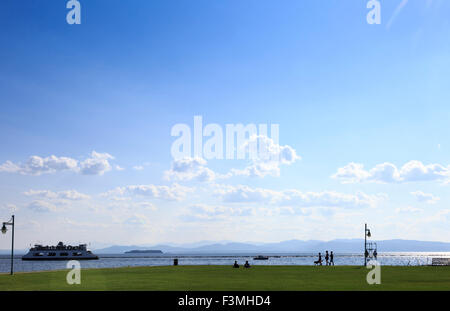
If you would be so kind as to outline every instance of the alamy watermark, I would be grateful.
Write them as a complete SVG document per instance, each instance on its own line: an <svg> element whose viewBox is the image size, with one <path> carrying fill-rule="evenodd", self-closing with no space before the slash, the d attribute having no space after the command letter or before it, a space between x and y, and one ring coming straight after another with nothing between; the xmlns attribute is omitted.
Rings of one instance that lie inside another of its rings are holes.
<svg viewBox="0 0 450 311"><path fill-rule="evenodd" d="M367 3L367 9L371 9L370 10L367 15L366 18L368 24L381 24L381 5L379 1L377 0L369 0Z"/></svg>
<svg viewBox="0 0 450 311"><path fill-rule="evenodd" d="M67 13L66 18L66 20L69 25L77 24L81 24L81 5L79 1L77 0L69 0L66 5L66 8L71 10Z"/></svg>
<svg viewBox="0 0 450 311"><path fill-rule="evenodd" d="M71 270L67 273L66 278L67 284L72 285L80 285L81 283L81 265L79 261L75 260L70 260L72 261L67 262L66 268Z"/></svg>
<svg viewBox="0 0 450 311"><path fill-rule="evenodd" d="M269 135L269 124L226 124L224 128L221 125L214 123L203 125L203 120L202 116L194 116L193 130L189 124L180 123L173 126L171 130L171 136L178 138L172 143L171 150L171 154L174 159L180 159L189 157L202 158L207 160L214 159L246 159L248 154L248 159L266 159L268 160L276 154L270 149L279 144L279 124L270 124L270 138Z"/></svg>
<svg viewBox="0 0 450 311"><path fill-rule="evenodd" d="M81 3L77 0L69 0L66 4L66 8L71 10L66 14L66 20L69 25L77 24L81 24ZM368 24L381 24L381 5L379 0L368 0L366 7L371 10L367 14L366 19Z"/></svg>
<svg viewBox="0 0 450 311"><path fill-rule="evenodd" d="M378 261L376 260L370 260L367 264L366 269L371 269L368 273L366 277L366 280L369 285L374 285L374 284L378 285L381 284L381 267Z"/></svg>

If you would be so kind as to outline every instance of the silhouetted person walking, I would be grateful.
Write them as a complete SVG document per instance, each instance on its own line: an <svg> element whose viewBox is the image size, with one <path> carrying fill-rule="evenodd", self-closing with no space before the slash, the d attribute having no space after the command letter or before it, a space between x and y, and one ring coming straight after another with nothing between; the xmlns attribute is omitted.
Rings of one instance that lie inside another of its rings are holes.
<svg viewBox="0 0 450 311"><path fill-rule="evenodd" d="M326 263L327 267L329 264L329 254L327 250L325 256Z"/></svg>
<svg viewBox="0 0 450 311"><path fill-rule="evenodd" d="M318 255L319 256L317 261L314 262L315 265L322 265L322 257L320 251Z"/></svg>
<svg viewBox="0 0 450 311"><path fill-rule="evenodd" d="M331 266L332 264L334 267L334 258L333 251L331 251L330 256L330 261L329 265Z"/></svg>

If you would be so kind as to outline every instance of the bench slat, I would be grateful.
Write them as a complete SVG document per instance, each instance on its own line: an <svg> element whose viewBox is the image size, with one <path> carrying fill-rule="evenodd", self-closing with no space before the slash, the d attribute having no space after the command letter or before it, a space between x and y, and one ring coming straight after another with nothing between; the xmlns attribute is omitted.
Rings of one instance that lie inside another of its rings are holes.
<svg viewBox="0 0 450 311"><path fill-rule="evenodd" d="M450 265L450 258L432 258L432 265Z"/></svg>

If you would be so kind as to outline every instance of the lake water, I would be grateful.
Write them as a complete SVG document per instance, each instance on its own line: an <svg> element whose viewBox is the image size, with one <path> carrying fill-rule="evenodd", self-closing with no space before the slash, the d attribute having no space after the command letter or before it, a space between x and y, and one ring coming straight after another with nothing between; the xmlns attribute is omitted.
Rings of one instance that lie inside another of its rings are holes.
<svg viewBox="0 0 450 311"><path fill-rule="evenodd" d="M163 266L172 265L175 258L179 259L179 265L232 265L236 259L241 264L248 260L251 265L313 265L314 260L317 260L317 254L307 253L288 254L272 253L244 254L159 254L155 255L143 254L106 254L108 255L96 254L101 258L97 260L80 261L82 268L109 268L133 266ZM378 262L382 265L406 266L411 265L415 266L431 264L432 258L439 257L445 257L450 258L450 252L407 252L403 253L379 253L378 258ZM66 269L67 261L22 261L19 255L14 258L14 271L19 272L40 271ZM336 253L334 259L336 265L362 265L364 261L363 255L357 254L342 254ZM10 270L10 257L7 255L0 255L0 273L8 273ZM270 256L268 260L253 260L258 255Z"/></svg>

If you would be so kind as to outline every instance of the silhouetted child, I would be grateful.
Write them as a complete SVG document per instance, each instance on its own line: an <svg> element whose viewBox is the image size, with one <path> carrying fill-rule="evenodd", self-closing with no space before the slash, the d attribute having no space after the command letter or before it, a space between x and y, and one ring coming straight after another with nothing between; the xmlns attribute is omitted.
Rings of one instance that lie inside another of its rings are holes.
<svg viewBox="0 0 450 311"><path fill-rule="evenodd" d="M233 267L234 268L239 268L239 266L237 262L238 261L235 261Z"/></svg>
<svg viewBox="0 0 450 311"><path fill-rule="evenodd" d="M244 265L245 268L250 268L251 267L248 261L246 261L246 263Z"/></svg>

